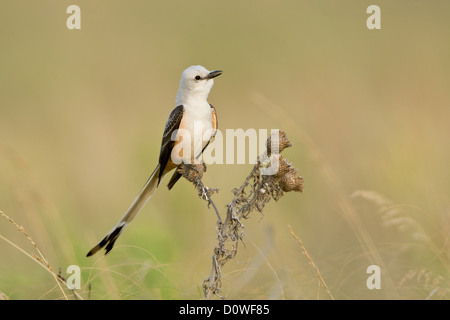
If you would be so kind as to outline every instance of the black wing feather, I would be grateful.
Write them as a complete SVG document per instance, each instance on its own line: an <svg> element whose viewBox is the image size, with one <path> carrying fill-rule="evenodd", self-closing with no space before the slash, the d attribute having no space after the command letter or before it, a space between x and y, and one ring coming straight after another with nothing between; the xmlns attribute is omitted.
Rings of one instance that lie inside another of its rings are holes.
<svg viewBox="0 0 450 320"><path fill-rule="evenodd" d="M172 140L172 133L178 130L184 113L184 108L182 104L173 109L169 117L165 126L163 137L162 136L161 149L159 159L159 163L161 167L159 175L159 182L161 179L163 173L168 161L170 158L174 143L176 142Z"/></svg>

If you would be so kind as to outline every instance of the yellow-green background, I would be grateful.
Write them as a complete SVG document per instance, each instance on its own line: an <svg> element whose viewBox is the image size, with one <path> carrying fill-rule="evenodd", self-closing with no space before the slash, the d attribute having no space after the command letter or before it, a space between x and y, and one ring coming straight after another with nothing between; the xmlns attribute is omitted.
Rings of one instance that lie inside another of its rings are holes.
<svg viewBox="0 0 450 320"><path fill-rule="evenodd" d="M217 108L220 129L283 129L295 146L283 152L305 178L304 193L288 193L277 203L269 202L262 216L256 212L245 222L247 236L236 257L223 268L223 296L234 299L329 299L288 228L289 224L301 239L335 299L449 299L450 133L450 3L446 1L132 1L90 1L3 1L0 10L0 210L9 215L31 236L55 271L79 264L82 271L81 297L95 299L202 299L201 283L210 274L211 258L216 241L215 215L197 196L193 186L181 180L170 193L163 186L118 240L115 250L107 256L84 257L87 251L117 222L156 165L162 130L174 103L181 71L194 64L225 71L217 80L208 100ZM31 253L35 251L24 235L4 218L0 218L0 292L11 299L56 299L64 298L51 275L4 238ZM231 189L241 184L251 165L211 165L203 182L221 190L213 199L221 212L232 197ZM66 8L72 3L81 6L81 30L66 29ZM382 30L368 30L366 8L373 3L381 7ZM381 266L381 290L368 290L366 268L373 264Z"/></svg>

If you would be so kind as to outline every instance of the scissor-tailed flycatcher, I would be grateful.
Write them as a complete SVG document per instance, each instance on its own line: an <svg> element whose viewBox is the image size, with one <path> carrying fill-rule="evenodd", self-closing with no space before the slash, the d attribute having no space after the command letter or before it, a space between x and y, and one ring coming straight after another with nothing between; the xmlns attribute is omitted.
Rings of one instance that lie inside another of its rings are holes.
<svg viewBox="0 0 450 320"><path fill-rule="evenodd" d="M126 225L130 223L150 198L166 174L183 163L191 163L199 157L215 135L217 128L217 118L215 108L206 101L214 82L213 78L222 74L221 70L209 71L201 66L192 66L183 71L176 99L176 106L170 114L164 130L159 157L159 163L135 200L115 227L94 247L88 252L87 256L91 256L104 247L107 253L113 248L114 244ZM182 175L176 170L168 184L169 191Z"/></svg>

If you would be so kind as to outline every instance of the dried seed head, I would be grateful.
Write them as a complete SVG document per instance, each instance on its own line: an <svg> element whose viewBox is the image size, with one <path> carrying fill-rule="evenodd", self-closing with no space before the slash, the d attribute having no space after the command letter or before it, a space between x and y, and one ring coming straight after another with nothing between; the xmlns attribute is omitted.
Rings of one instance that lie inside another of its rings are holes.
<svg viewBox="0 0 450 320"><path fill-rule="evenodd" d="M295 170L292 170L286 174L280 181L280 185L283 191L286 192L294 191L298 192L302 192L303 190L303 181L304 181L303 177L299 176L297 176Z"/></svg>
<svg viewBox="0 0 450 320"><path fill-rule="evenodd" d="M182 163L177 169L178 172L185 178L189 181L192 182L197 179L201 179L203 175L203 174L206 170L206 166L203 164L186 164Z"/></svg>
<svg viewBox="0 0 450 320"><path fill-rule="evenodd" d="M270 137L266 140L267 153L269 157L272 153L278 154L282 152L285 149L292 146L291 142L288 139L285 132L281 131L277 131L277 132L272 133Z"/></svg>
<svg viewBox="0 0 450 320"><path fill-rule="evenodd" d="M294 169L291 165L292 164L288 163L287 159L283 157L280 154L279 158L278 163L279 164L277 173L274 176L275 179L280 179L284 176L290 171Z"/></svg>

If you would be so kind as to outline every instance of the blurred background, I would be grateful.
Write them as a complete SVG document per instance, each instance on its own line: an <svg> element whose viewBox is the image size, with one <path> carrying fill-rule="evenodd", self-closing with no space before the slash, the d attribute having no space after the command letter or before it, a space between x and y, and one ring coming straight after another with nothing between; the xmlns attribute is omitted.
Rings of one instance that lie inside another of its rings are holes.
<svg viewBox="0 0 450 320"><path fill-rule="evenodd" d="M210 274L212 253L217 242L216 217L189 182L182 180L170 192L163 185L119 239L110 255L85 258L86 252L116 224L157 164L162 131L175 102L181 72L190 65L200 64L211 70L225 70L217 80L208 100L217 108L220 129L282 129L294 145L283 153L305 178L304 193L290 193L244 221L246 236L235 258L223 267L223 295L230 299L449 299L450 161L450 3L446 1L205 1L127 1L107 0L48 1L3 1L0 18L0 210L14 220L34 241L54 272L65 276L68 265L79 265L82 277L79 295L86 299L203 299L202 283ZM22 251L38 255L26 236L4 217L0 217L0 296L12 299L65 299L51 274ZM231 190L242 184L252 165L210 165L203 182L221 191L213 198L222 215L232 198ZM68 30L66 8L73 3L81 7L81 30ZM368 30L366 8L374 3L381 7L381 30ZM381 289L368 290L366 268L377 264L381 271ZM332 294L322 288L299 243L292 236L289 225L304 245Z"/></svg>

